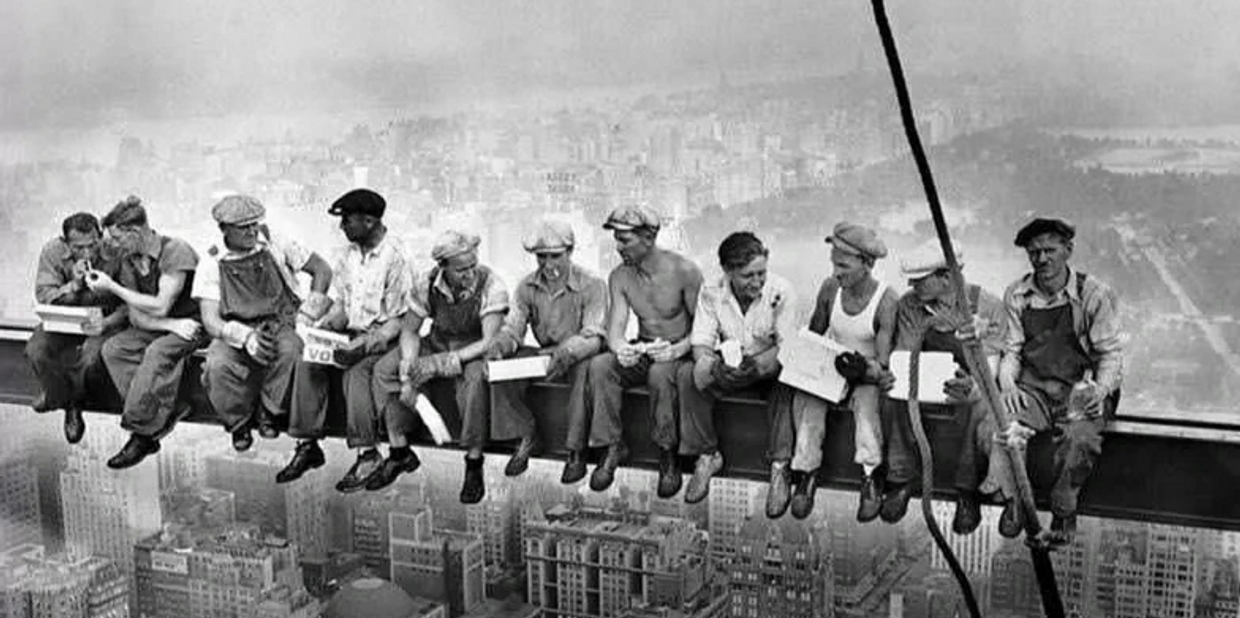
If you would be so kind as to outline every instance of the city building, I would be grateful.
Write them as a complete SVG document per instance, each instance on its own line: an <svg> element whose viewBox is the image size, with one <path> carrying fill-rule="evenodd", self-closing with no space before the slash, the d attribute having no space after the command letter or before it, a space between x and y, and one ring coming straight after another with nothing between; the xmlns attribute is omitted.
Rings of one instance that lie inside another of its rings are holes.
<svg viewBox="0 0 1240 618"><path fill-rule="evenodd" d="M351 522L352 537L351 552L361 556L365 564L377 576L387 578L390 573L390 558L389 515L393 513L416 513L426 505L424 494L424 485L402 486L388 490L380 494L368 494L352 509Z"/></svg>
<svg viewBox="0 0 1240 618"><path fill-rule="evenodd" d="M414 513L394 512L389 514L390 575L391 581L410 594L423 597L445 605L449 616L455 618L473 610L483 603L485 595L485 564L483 539L477 535L435 528L431 508L423 507Z"/></svg>
<svg viewBox="0 0 1240 618"><path fill-rule="evenodd" d="M449 618L444 604L413 597L393 583L380 579L370 577L357 579L348 583L337 592L326 605L321 614L322 618Z"/></svg>
<svg viewBox="0 0 1240 618"><path fill-rule="evenodd" d="M164 521L169 524L198 527L223 527L236 523L236 506L235 497L231 492L207 487L182 489L162 494L161 498Z"/></svg>
<svg viewBox="0 0 1240 618"><path fill-rule="evenodd" d="M826 540L817 536L806 525L788 518L771 520L760 514L748 519L737 535L735 550L727 570L730 580L730 607L728 615L734 618L763 618L767 616L782 616L788 618L832 618L835 599L835 577L832 564L832 555L827 552Z"/></svg>
<svg viewBox="0 0 1240 618"><path fill-rule="evenodd" d="M323 470L312 471L296 483L278 484L274 482L275 475L286 463L284 454L271 451L253 450L245 453L219 453L206 459L206 482L209 487L230 492L235 496L237 522L258 524L265 533L285 538L296 544L303 556L327 555L328 549L329 533L326 503L328 477Z"/></svg>
<svg viewBox="0 0 1240 618"><path fill-rule="evenodd" d="M15 419L7 424L6 431L0 432L0 523L0 552L29 543L42 544L43 540L38 469L35 464L32 432L24 429L27 425Z"/></svg>
<svg viewBox="0 0 1240 618"><path fill-rule="evenodd" d="M741 529L751 516L761 508L760 500L764 500L764 488L762 484L746 479L718 478L712 480L710 492L707 499L709 508L708 527L712 556L720 560L725 560L731 557L739 543Z"/></svg>
<svg viewBox="0 0 1240 618"><path fill-rule="evenodd" d="M130 585L127 575L111 560L100 557L76 558L64 555L48 558L43 557L41 546L24 546L21 551L0 555L0 616L7 618L130 618Z"/></svg>

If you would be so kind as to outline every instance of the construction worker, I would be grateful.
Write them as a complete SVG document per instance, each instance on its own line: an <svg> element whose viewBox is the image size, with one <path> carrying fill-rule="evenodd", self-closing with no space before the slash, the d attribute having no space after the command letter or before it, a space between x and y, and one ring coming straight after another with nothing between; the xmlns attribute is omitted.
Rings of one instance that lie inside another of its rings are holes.
<svg viewBox="0 0 1240 618"><path fill-rule="evenodd" d="M959 374L944 387L949 405L921 404L923 413L939 412L953 415L963 435L955 477L958 494L952 528L957 534L967 534L976 529L981 520L980 503L976 490L985 473L991 437L978 435L977 425L988 412L975 382L967 377L967 365L961 340L956 333L966 324L973 324L972 335L980 339L992 372L997 368L1006 326L1006 316L1001 299L976 285L967 284L968 314L959 310L950 272L939 243L926 243L912 252L901 262L901 271L912 289L898 299L894 349L950 353L958 366ZM896 523L905 515L910 498L922 489L919 476L921 463L905 401L886 399L883 407L886 441L886 491L880 512L882 521ZM957 251L957 263L963 266L961 254ZM920 388L924 394L929 385L922 384Z"/></svg>
<svg viewBox="0 0 1240 618"><path fill-rule="evenodd" d="M1030 436L1047 432L1053 435L1055 480L1050 496L1052 517L1048 540L1052 544L1069 544L1075 535L1078 495L1101 454L1103 428L1118 404L1122 376L1124 335L1120 322L1118 299L1113 290L1102 281L1070 267L1076 228L1059 218L1035 218L1017 233L1014 244L1024 249L1033 270L1010 285L1003 296L1007 317L1006 345L997 375L1003 403L1014 420L1000 435L1011 448L1023 448ZM980 489L984 492L997 490L1019 524L1019 511L1013 499L1017 496L1008 459L999 449L992 449L988 476ZM983 436L991 436L996 429L987 417L978 427Z"/></svg>
<svg viewBox="0 0 1240 618"><path fill-rule="evenodd" d="M200 324L198 305L190 295L199 257L189 244L180 239L161 235L149 226L147 213L139 198L131 197L116 205L103 220L103 225L115 239L123 256L116 281L106 273L96 270L87 274L87 284L93 291L113 294L126 304L130 327L109 338L103 345L102 356L113 382L124 400L121 426L132 434L120 452L107 461L109 468L120 469L136 465L147 456L159 451L159 441L189 410L188 405L177 400L186 358L210 341Z"/></svg>
<svg viewBox="0 0 1240 618"><path fill-rule="evenodd" d="M873 229L844 221L836 226L826 242L832 245L831 258L834 271L819 290L809 328L848 350L849 354L841 356L849 384L848 407L853 413L855 425L855 462L863 467L864 473L857 516L858 521L867 522L877 518L881 507L882 479L874 473L883 462L883 441L879 406L882 389L890 386L891 377L887 367L894 337L897 294L872 276L875 261L887 256L887 249ZM806 518L813 509L818 473L821 465L828 402L798 390L793 398L796 445L791 465L794 489L791 505L793 517Z"/></svg>
<svg viewBox="0 0 1240 618"><path fill-rule="evenodd" d="M368 189L355 189L344 194L329 207L329 214L340 217L340 227L349 243L333 268L332 305L328 313L315 323L316 327L349 335L349 342L334 351L333 359L337 367L300 360L294 371L289 435L299 440L293 458L276 476L277 483L286 483L298 479L308 470L322 466L326 461L317 441L324 437L328 406L329 381L333 372L340 371L347 418L346 444L357 452L356 461L335 486L338 492L349 493L362 489L379 470L382 460L377 448L377 410L371 386L375 364L395 345L400 332L400 320L407 308L410 283L409 262L399 242L390 236L382 220L387 204L381 195Z"/></svg>
<svg viewBox="0 0 1240 618"><path fill-rule="evenodd" d="M102 321L84 324L85 336L45 331L41 325L35 328L25 347L27 357L43 391L31 405L36 412L64 409L64 435L70 444L77 444L84 436L85 426L82 411L90 392L102 388L111 389L101 357L102 342L127 324L127 311L114 296L94 292L86 284L87 273L96 269L116 277L119 261L102 250L102 231L97 218L89 213L81 212L67 217L62 223L62 235L49 240L41 251L35 277L35 298L39 304L100 307L105 311ZM93 403L103 403L96 396Z"/></svg>
<svg viewBox="0 0 1240 618"><path fill-rule="evenodd" d="M604 280L572 262L575 239L570 224L544 219L523 241L523 248L537 257L538 269L523 278L515 289L512 306L501 330L485 354L489 360L549 354L546 380L568 382L570 388L567 411L568 427L565 445L569 453L561 477L561 483L574 483L584 478L586 471L585 451L590 424L587 394L588 360L602 349L605 333L608 298ZM507 476L518 476L527 469L529 457L541 446L532 414L523 399L530 380L519 380L493 384L494 409L509 411L502 417L513 422L514 426L502 427L497 423L502 418L497 414L492 423L492 437L499 440L502 436L521 437L521 442L505 469ZM528 325L540 348L523 346Z"/></svg>
<svg viewBox="0 0 1240 618"><path fill-rule="evenodd" d="M786 511L790 499L789 468L793 445L789 390L774 383L782 367L778 358L780 344L796 332L796 296L790 284L780 276L767 273L768 248L751 232L736 232L725 238L718 248L719 261L724 273L721 278L704 286L698 298L691 337L694 363L680 366L680 371L690 374L693 387L680 393L680 455L698 455L696 466L685 492L685 502L696 503L707 497L711 477L723 468L713 416L714 404L719 397L748 388L756 388L765 393L769 402L771 479L766 509L768 517L777 518Z"/></svg>
<svg viewBox="0 0 1240 618"><path fill-rule="evenodd" d="M325 259L292 241L264 233L265 208L257 199L242 194L225 197L211 208L223 238L223 250L214 245L199 270L193 292L200 305L204 328L214 339L207 352L203 375L208 397L238 451L248 450L252 444L252 430L256 425L264 438L277 437L276 416L287 416L293 371L302 354L303 344L294 327L300 315L303 322L312 323L324 315L332 302L326 295L333 274ZM296 277L298 270L312 275L311 290L304 302L300 299Z"/></svg>
<svg viewBox="0 0 1240 618"><path fill-rule="evenodd" d="M532 429L509 417L511 411L492 406L491 389L487 379L484 355L498 334L509 306L508 292L501 279L489 268L478 263L479 236L449 230L438 237L430 253L437 266L415 277L407 315L400 330L400 348L387 355L376 369L375 398L381 402L393 453L369 489L379 489L394 481L399 474L416 469L419 461L408 448L408 437L418 426L413 410L417 394L422 391L439 412L458 411L461 421L446 424L459 427L459 444L466 449L464 479L459 498L463 504L475 504L484 498L483 450L491 435L491 427L514 428L517 435L505 435L501 438L531 438ZM433 321L427 338L419 335L426 319Z"/></svg>
<svg viewBox="0 0 1240 618"><path fill-rule="evenodd" d="M594 445L606 447L606 454L591 476L590 485L595 492L607 489L614 480L615 471L628 455L622 432L621 406L624 389L644 383L648 389L652 439L660 451L657 496L667 499L679 492L682 482L677 460L679 437L678 391L693 385L677 382L687 376L680 373L680 365L691 365L691 331L702 275L696 264L683 256L655 245L660 226L659 215L641 206L624 206L611 211L603 227L612 232L623 262L609 274L610 305L607 334L610 351L590 359L590 385L593 415L590 441ZM631 342L625 338L630 309L638 318L637 341Z"/></svg>

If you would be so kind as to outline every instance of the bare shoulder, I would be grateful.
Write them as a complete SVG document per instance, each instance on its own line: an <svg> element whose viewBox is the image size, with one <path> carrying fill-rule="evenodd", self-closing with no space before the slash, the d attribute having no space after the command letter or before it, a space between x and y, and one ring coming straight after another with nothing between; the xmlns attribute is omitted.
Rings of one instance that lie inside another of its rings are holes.
<svg viewBox="0 0 1240 618"><path fill-rule="evenodd" d="M694 261L683 255L675 252L668 251L667 254L671 259L673 270L679 279L687 283L700 283L703 277L701 269Z"/></svg>

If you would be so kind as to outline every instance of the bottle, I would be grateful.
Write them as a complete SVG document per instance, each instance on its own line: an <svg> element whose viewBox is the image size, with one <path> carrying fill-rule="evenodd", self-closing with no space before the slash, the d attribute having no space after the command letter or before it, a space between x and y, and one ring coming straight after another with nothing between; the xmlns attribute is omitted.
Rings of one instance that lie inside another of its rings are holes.
<svg viewBox="0 0 1240 618"><path fill-rule="evenodd" d="M1069 395L1067 406L1067 417L1069 421L1078 421L1090 418L1089 404L1094 400L1097 384L1088 376L1074 385Z"/></svg>

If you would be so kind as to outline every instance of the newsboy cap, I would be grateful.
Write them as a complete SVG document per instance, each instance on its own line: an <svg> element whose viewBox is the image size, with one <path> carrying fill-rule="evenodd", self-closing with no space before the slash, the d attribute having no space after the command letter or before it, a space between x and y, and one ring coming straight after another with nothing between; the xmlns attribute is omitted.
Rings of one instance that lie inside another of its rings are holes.
<svg viewBox="0 0 1240 618"><path fill-rule="evenodd" d="M1075 235L1075 227L1063 220L1056 218L1035 218L1019 230L1015 238L1014 244L1019 247L1025 247L1036 237L1046 233L1053 233L1059 235L1065 240L1072 240Z"/></svg>
<svg viewBox="0 0 1240 618"><path fill-rule="evenodd" d="M349 213L359 213L382 218L386 208L386 203L383 197L374 191L362 188L349 191L334 201L329 209L328 214L336 216L342 216Z"/></svg>
<svg viewBox="0 0 1240 618"><path fill-rule="evenodd" d="M575 242L574 233L571 225L563 221L544 219L532 230L526 235L522 242L524 249L530 253L563 251L573 248Z"/></svg>
<svg viewBox="0 0 1240 618"><path fill-rule="evenodd" d="M441 261L476 250L480 243L480 237L474 234L464 233L453 230L449 230L440 235L436 240L432 248L431 257L437 262Z"/></svg>
<svg viewBox="0 0 1240 618"><path fill-rule="evenodd" d="M873 229L860 225L847 222L841 222L834 227L832 235L827 237L824 241L848 253L866 256L875 259L882 258L887 255L887 248Z"/></svg>
<svg viewBox="0 0 1240 618"><path fill-rule="evenodd" d="M629 231L641 228L645 228L657 231L662 227L659 215L649 208L639 205L630 205L615 208L608 216L603 226L604 229L622 231Z"/></svg>
<svg viewBox="0 0 1240 618"><path fill-rule="evenodd" d="M213 206L211 213L217 223L240 226L248 225L262 220L266 215L265 207L256 198L246 195L231 195L223 198Z"/></svg>
<svg viewBox="0 0 1240 618"><path fill-rule="evenodd" d="M901 273L907 279L912 280L921 279L941 270L949 268L941 247L938 242L928 242L910 251L901 261ZM962 253L959 249L955 249L957 263L963 266Z"/></svg>

